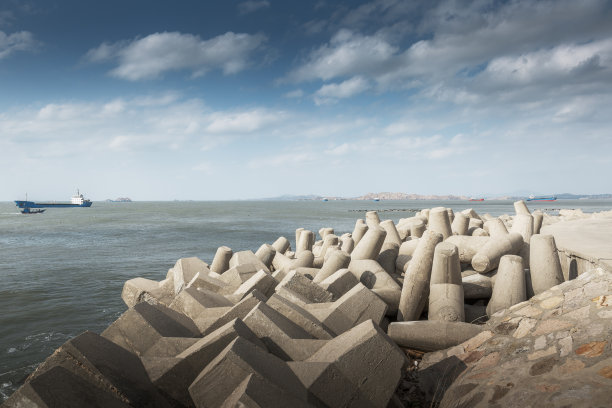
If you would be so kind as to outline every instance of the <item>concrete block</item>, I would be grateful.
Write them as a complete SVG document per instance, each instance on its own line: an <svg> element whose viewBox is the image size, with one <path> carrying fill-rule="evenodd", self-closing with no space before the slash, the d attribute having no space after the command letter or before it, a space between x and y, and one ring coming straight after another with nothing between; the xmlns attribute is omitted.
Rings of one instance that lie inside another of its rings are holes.
<svg viewBox="0 0 612 408"><path fill-rule="evenodd" d="M506 255L501 258L497 274L496 283L493 287L492 295L487 307L487 314L490 316L500 310L508 308L515 304L517 304L526 300L526 290L525 275L523 267L523 261L520 256L512 255Z"/></svg>
<svg viewBox="0 0 612 408"><path fill-rule="evenodd" d="M143 365L137 356L107 339L91 332L85 332L68 341L61 346L49 357L28 377L27 381L35 384L31 389L44 393L38 387L43 383L47 383L50 387L61 388L70 384L77 385L73 383L75 376L88 384L81 383L84 389L94 388L90 390L93 395L98 395L105 400L101 393L113 396L132 406L155 406L159 407L170 406L169 402L157 391L149 379ZM44 398L45 406L70 406L68 393L62 398L55 401ZM78 401L87 397L74 394L71 396ZM59 378L47 377L52 373L58 374ZM55 370L60 367L70 373ZM62 378L69 384L60 384Z"/></svg>
<svg viewBox="0 0 612 408"><path fill-rule="evenodd" d="M424 321L395 322L390 324L388 330L389 337L399 346L428 352L440 350L455 346L477 335L483 330L481 326L473 324L461 322L433 321Z"/></svg>
<svg viewBox="0 0 612 408"><path fill-rule="evenodd" d="M174 295L173 290L168 290L157 281L147 279L139 277L126 281L124 284L121 296L123 301L128 307L132 307L136 304L142 302L157 303L162 298L172 296Z"/></svg>
<svg viewBox="0 0 612 408"><path fill-rule="evenodd" d="M239 295L243 298L254 290L258 290L262 293L266 294L274 288L276 281L271 274L263 270L259 270L257 273L252 276L239 287L234 293L235 295Z"/></svg>
<svg viewBox="0 0 612 408"><path fill-rule="evenodd" d="M268 267L250 250L247 250L234 253L231 258L229 263L230 269L238 265L243 265L250 264L254 266L258 270L263 270L269 273L270 271Z"/></svg>
<svg viewBox="0 0 612 408"><path fill-rule="evenodd" d="M474 219L481 219L479 215L471 208L469 209L468 209L461 211L461 213L468 216L469 218Z"/></svg>
<svg viewBox="0 0 612 408"><path fill-rule="evenodd" d="M377 259L383 244L387 232L382 228L378 226L377 228L370 227L351 253L351 260L358 260L369 259L373 260Z"/></svg>
<svg viewBox="0 0 612 408"><path fill-rule="evenodd" d="M352 233L352 237L354 241L354 245L356 246L368 230L368 226L367 225L363 219L358 219L356 222L354 229Z"/></svg>
<svg viewBox="0 0 612 408"><path fill-rule="evenodd" d="M426 229L426 224L422 219L420 222L416 222L410 225L410 235L413 239L422 237L422 236Z"/></svg>
<svg viewBox="0 0 612 408"><path fill-rule="evenodd" d="M342 268L344 269L340 269L319 283L321 287L329 292L333 294L333 299L337 299L343 295L360 282L347 268Z"/></svg>
<svg viewBox="0 0 612 408"><path fill-rule="evenodd" d="M524 200L520 200L513 203L515 210L515 211L517 215L521 214L526 215L531 215L530 211L528 209Z"/></svg>
<svg viewBox="0 0 612 408"><path fill-rule="evenodd" d="M279 237L272 245L276 252L283 254L288 250L290 249L290 244L289 240L285 237Z"/></svg>
<svg viewBox="0 0 612 408"><path fill-rule="evenodd" d="M380 219L376 211L367 211L365 215L365 222L369 229L371 229L379 226L380 224Z"/></svg>
<svg viewBox="0 0 612 408"><path fill-rule="evenodd" d="M323 340L327 340L332 338L336 335L313 315L303 308L296 304L291 302L284 298L274 293L268 300L266 304L279 313L300 327L314 338Z"/></svg>
<svg viewBox="0 0 612 408"><path fill-rule="evenodd" d="M222 274L219 279L223 280L225 282L232 288L236 289L245 282L253 276L258 270L255 265L251 264L245 264L241 265L237 265L231 268Z"/></svg>
<svg viewBox="0 0 612 408"><path fill-rule="evenodd" d="M487 231L482 228L478 227L473 227L468 229L468 233L470 236L481 237L488 237L489 235Z"/></svg>
<svg viewBox="0 0 612 408"><path fill-rule="evenodd" d="M173 400L178 401L185 406L193 406L193 402L190 397L188 387L208 364L214 359L236 338L240 337L250 342L263 350L267 351L266 347L248 327L245 323L238 319L234 319L198 341L182 352L177 355L175 359L170 360L170 364L163 364L159 357L151 357L143 359L148 372L149 377L156 387Z"/></svg>
<svg viewBox="0 0 612 408"><path fill-rule="evenodd" d="M399 254L399 245L394 242L384 242L379 255L376 260L383 268L389 275L394 275L396 271L396 266L397 258Z"/></svg>
<svg viewBox="0 0 612 408"><path fill-rule="evenodd" d="M448 238L445 242L451 243L458 248L459 260L463 263L471 263L473 256L489 241L489 237L458 236L453 236Z"/></svg>
<svg viewBox="0 0 612 408"><path fill-rule="evenodd" d="M315 240L315 236L313 232L309 230L302 230L299 236L299 240L296 245L296 255L303 251L312 251Z"/></svg>
<svg viewBox="0 0 612 408"><path fill-rule="evenodd" d="M398 313L397 321L412 320L417 320L420 316L428 300L431 273L435 246L443 240L442 234L429 230L427 230L420 239L412 259L409 264L404 280L401 295Z"/></svg>
<svg viewBox="0 0 612 408"><path fill-rule="evenodd" d="M540 234L540 230L542 226L543 220L543 215L542 211L538 210L537 210L532 213L533 219L533 234Z"/></svg>
<svg viewBox="0 0 612 408"><path fill-rule="evenodd" d="M226 307L219 307L207 308L204 313L197 317L193 319L194 322L202 334L213 325L223 316L233 308L226 305ZM230 299L236 295L228 295L229 300L233 302L235 299ZM237 302L241 300L237 298L235 301Z"/></svg>
<svg viewBox="0 0 612 408"><path fill-rule="evenodd" d="M533 234L533 217L529 214L519 214L514 217L513 224L510 232L515 233L519 233L523 239L523 243L520 252L517 254L523 258L523 265L525 269L529 268L530 242L531 237Z"/></svg>
<svg viewBox="0 0 612 408"><path fill-rule="evenodd" d="M445 239L452 235L452 232L449 218L448 213L444 207L438 207L431 209L429 214L428 229L435 232L442 234L444 240Z"/></svg>
<svg viewBox="0 0 612 408"><path fill-rule="evenodd" d="M324 240L326 236L326 235L331 234L333 235L334 233L334 229L329 227L322 227L324 228L320 228L318 232L322 240Z"/></svg>
<svg viewBox="0 0 612 408"><path fill-rule="evenodd" d="M484 229L488 232L490 237L495 238L502 236L502 237L507 235L508 231L505 225L502 220L498 218L493 219L489 220L484 223Z"/></svg>
<svg viewBox="0 0 612 408"><path fill-rule="evenodd" d="M277 293L282 288L290 290L299 295L302 300L309 303L318 303L331 301L332 297L332 294L321 287L295 271L290 271L276 287Z"/></svg>
<svg viewBox="0 0 612 408"><path fill-rule="evenodd" d="M468 231L471 229L483 228L484 224L485 223L481 220L482 219L470 218L468 226Z"/></svg>
<svg viewBox="0 0 612 408"><path fill-rule="evenodd" d="M219 274L222 274L229 269L229 262L233 255L232 249L226 246L222 246L217 249L210 268L211 271Z"/></svg>
<svg viewBox="0 0 612 408"><path fill-rule="evenodd" d="M301 400L286 392L269 381L254 374L249 374L223 402L220 406L225 407L257 408L268 407L290 407L303 408L313 406L306 402Z"/></svg>
<svg viewBox="0 0 612 408"><path fill-rule="evenodd" d="M152 305L148 303L139 303L125 312L100 335L137 355L142 355L162 337L200 337L200 332L192 320L186 316L162 305Z"/></svg>
<svg viewBox="0 0 612 408"><path fill-rule="evenodd" d="M200 338L172 337L162 337L142 355L141 359L150 358L163 358L170 357L174 358L192 345L200 340Z"/></svg>
<svg viewBox="0 0 612 408"><path fill-rule="evenodd" d="M460 265L457 247L451 243L445 242L441 242L435 248L430 281L428 320L459 321L464 321L464 299Z"/></svg>
<svg viewBox="0 0 612 408"><path fill-rule="evenodd" d="M407 366L407 360L405 355L383 331L369 319L330 341L307 360L307 362L327 362L334 363L340 372L360 391L360 395L366 399L374 406L385 407L391 398L401 378L403 369Z"/></svg>
<svg viewBox="0 0 612 408"><path fill-rule="evenodd" d="M330 255L328 259L324 262L322 267L318 274L314 277L313 282L317 283L321 282L339 270L347 267L351 259L350 255L343 251L335 251Z"/></svg>
<svg viewBox="0 0 612 408"><path fill-rule="evenodd" d="M194 287L186 288L178 294L170 305L170 308L191 318L192 320L197 318L206 313L207 308L224 307L232 307L234 304L223 296L214 292L204 289L200 290Z"/></svg>
<svg viewBox="0 0 612 408"><path fill-rule="evenodd" d="M292 339L313 339L315 338L299 326L277 311L265 303L261 302L244 318L244 323L261 339L271 353L284 360L300 361L310 356L305 349L296 346Z"/></svg>
<svg viewBox="0 0 612 408"><path fill-rule="evenodd" d="M489 299L492 294L492 288L493 286L491 277L483 274L476 273L462 278L463 290L465 299Z"/></svg>
<svg viewBox="0 0 612 408"><path fill-rule="evenodd" d="M354 239L350 236L345 236L340 238L340 249L344 252L348 254L349 254L354 250L355 244Z"/></svg>
<svg viewBox="0 0 612 408"><path fill-rule="evenodd" d="M473 256L471 264L474 270L481 273L487 272L496 269L502 256L507 255L513 255L519 253L523 244L523 237L517 233L510 233L506 236L502 237L492 238Z"/></svg>
<svg viewBox="0 0 612 408"><path fill-rule="evenodd" d="M371 260L352 260L348 268L351 273L364 285L378 295L388 306L388 313L393 313L397 311L399 305L399 301L401 293L401 289L399 285L391 275L386 272L378 262Z"/></svg>
<svg viewBox="0 0 612 408"><path fill-rule="evenodd" d="M188 288L192 288L210 291L221 294L228 294L233 292L236 288L231 286L226 282L219 277L213 277L212 274L206 275L198 273L186 286Z"/></svg>
<svg viewBox="0 0 612 408"><path fill-rule="evenodd" d="M297 274L307 278L308 279L312 281L314 280L314 279L320 271L320 269L319 268L307 267L299 267L295 269L295 270ZM279 282L283 280L281 279L277 279Z"/></svg>
<svg viewBox="0 0 612 408"><path fill-rule="evenodd" d="M299 362L289 362L287 363L290 368L300 380L306 389L328 407L374 406L363 394L359 389L357 385L350 381L333 362L314 362L303 361Z"/></svg>
<svg viewBox="0 0 612 408"><path fill-rule="evenodd" d="M451 225L451 230L453 235L467 235L469 223L469 219L466 215L461 213L457 213Z"/></svg>
<svg viewBox="0 0 612 408"><path fill-rule="evenodd" d="M379 223L380 227L381 227L385 230L386 234L384 242L394 243L399 247L403 241L400 237L398 232L396 226L392 220L386 220Z"/></svg>
<svg viewBox="0 0 612 408"><path fill-rule="evenodd" d="M286 274L291 270L295 270L301 267L313 267L314 255L310 250L304 250L299 252L295 258L290 258L285 255L278 253L275 256L272 262L272 264L275 270L281 274L276 278L282 280Z"/></svg>
<svg viewBox="0 0 612 408"><path fill-rule="evenodd" d="M172 269L173 270L174 286L174 293L177 294L192 280L197 273L201 272L207 275L210 271L208 267L208 264L196 257L191 257L189 258L182 258L178 260Z"/></svg>
<svg viewBox="0 0 612 408"><path fill-rule="evenodd" d="M258 250L256 251L255 255L270 269L271 264L276 252L275 248L271 245L269 244L262 244Z"/></svg>
<svg viewBox="0 0 612 408"><path fill-rule="evenodd" d="M396 261L396 273L405 273L408 267L408 265L415 251L419 241L419 238L411 238L413 239L403 242L399 249L398 254Z"/></svg>
<svg viewBox="0 0 612 408"><path fill-rule="evenodd" d="M216 407L221 406L230 395L240 388L244 387L243 383L250 376L256 377L264 383L271 383L295 399L302 401L308 401L308 392L297 377L281 359L255 345L251 342L242 338L238 337L223 350L214 360L210 362L189 387L189 392L196 406ZM275 394L275 389L268 388L257 395L266 394L272 399Z"/></svg>
<svg viewBox="0 0 612 408"><path fill-rule="evenodd" d="M556 285L563 283L564 279L554 237L551 235L542 235L538 234L531 237L530 246L531 253L529 266L530 270L531 283L533 290L536 295L545 291Z"/></svg>
<svg viewBox="0 0 612 408"><path fill-rule="evenodd" d="M203 336L207 335L231 321L235 319L242 319L260 302L266 302L268 298L263 294L259 290L255 289L236 304L230 309L225 312L219 317L215 319L214 323L209 324L207 328L201 331Z"/></svg>
<svg viewBox="0 0 612 408"><path fill-rule="evenodd" d="M7 400L1 406L7 408L41 408L54 407L77 408L85 407L100 408L126 408L133 407L128 402L124 402L113 392L104 390L74 374L62 367L55 367L33 380L26 383L21 387Z"/></svg>
<svg viewBox="0 0 612 408"><path fill-rule="evenodd" d="M484 323L488 318L486 311L486 306L482 305L475 305L465 304L464 307L465 318L465 322L470 323Z"/></svg>

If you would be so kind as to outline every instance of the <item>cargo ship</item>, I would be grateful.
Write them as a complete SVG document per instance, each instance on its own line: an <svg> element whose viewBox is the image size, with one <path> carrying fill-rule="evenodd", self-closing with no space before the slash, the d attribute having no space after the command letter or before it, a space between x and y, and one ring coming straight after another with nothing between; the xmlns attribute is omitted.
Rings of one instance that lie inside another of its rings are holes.
<svg viewBox="0 0 612 408"><path fill-rule="evenodd" d="M468 199L470 200L468 201L474 201L479 202L484 201L484 198L477 198L473 197Z"/></svg>
<svg viewBox="0 0 612 408"><path fill-rule="evenodd" d="M71 197L70 202L56 202L52 201L48 202L40 202L28 201L26 196L26 200L15 200L16 206L20 208L62 208L85 207L91 207L93 203L89 200L84 198L84 197L77 189L77 194Z"/></svg>
<svg viewBox="0 0 612 408"><path fill-rule="evenodd" d="M527 198L527 201L556 201L558 197L554 196L536 196L532 195Z"/></svg>

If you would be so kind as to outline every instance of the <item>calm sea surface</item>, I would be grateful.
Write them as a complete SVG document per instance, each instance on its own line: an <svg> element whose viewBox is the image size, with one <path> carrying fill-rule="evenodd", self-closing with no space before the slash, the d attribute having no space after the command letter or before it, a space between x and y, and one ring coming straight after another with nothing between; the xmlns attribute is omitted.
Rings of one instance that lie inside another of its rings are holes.
<svg viewBox="0 0 612 408"><path fill-rule="evenodd" d="M338 234L352 231L356 219L364 216L364 210L378 210L381 218L395 220L412 216L415 210L440 206L449 207L456 211L472 207L480 214L488 213L492 215L513 214L512 201L464 202L446 201L307 201L291 202L243 201L239 202L147 202L117 203L95 202L91 208L48 209L43 215L21 215L13 203L0 203L0 402L7 398L33 369L64 342L86 330L100 333L127 309L120 297L123 284L126 280L139 276L161 281L178 258L196 256L210 263L218 246L227 245L235 251L249 249L255 251L263 243L271 243L280 236L287 236L294 246L295 228L302 227L315 231L322 227L333 227ZM552 213L561 208L582 208L585 213L612 209L612 200L559 200L551 203L528 203L530 210L542 209Z"/></svg>

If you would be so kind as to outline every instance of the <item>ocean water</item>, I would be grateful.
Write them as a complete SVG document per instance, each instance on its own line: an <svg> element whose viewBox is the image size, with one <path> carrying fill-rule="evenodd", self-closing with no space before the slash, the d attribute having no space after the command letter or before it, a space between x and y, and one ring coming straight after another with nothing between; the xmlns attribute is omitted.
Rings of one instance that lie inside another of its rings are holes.
<svg viewBox="0 0 612 408"><path fill-rule="evenodd" d="M295 248L295 229L301 226L316 232L322 227L333 227L338 235L352 231L356 218L363 218L365 210L378 210L381 218L395 220L412 216L417 210L439 206L449 207L456 211L472 207L480 214L488 213L495 216L513 213L512 201L467 202L453 201L241 201L237 202L147 202L117 203L95 202L91 208L48 209L44 214L21 215L12 202L0 203L0 403L16 390L30 372L64 342L86 330L100 333L127 309L120 297L124 281L138 276L161 281L178 258L196 256L210 263L218 246L225 245L236 251L249 249L255 251L262 243L271 243L280 236L286 236ZM586 213L612 209L612 200L559 200L555 202L527 203L531 210L542 209L552 214L562 208L582 208Z"/></svg>

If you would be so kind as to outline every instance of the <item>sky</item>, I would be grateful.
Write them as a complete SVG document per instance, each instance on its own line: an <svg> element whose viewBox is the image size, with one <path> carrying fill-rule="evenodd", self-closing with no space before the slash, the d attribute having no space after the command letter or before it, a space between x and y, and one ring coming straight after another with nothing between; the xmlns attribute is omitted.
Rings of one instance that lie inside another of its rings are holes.
<svg viewBox="0 0 612 408"><path fill-rule="evenodd" d="M0 0L0 200L33 199L67 200L77 189L95 201L126 196L136 200L231 200L309 194L352 197L375 191L486 196L516 193L612 193L612 2L595 0L441 1L370 0L366 1L250 0L246 1L64 0Z"/></svg>

